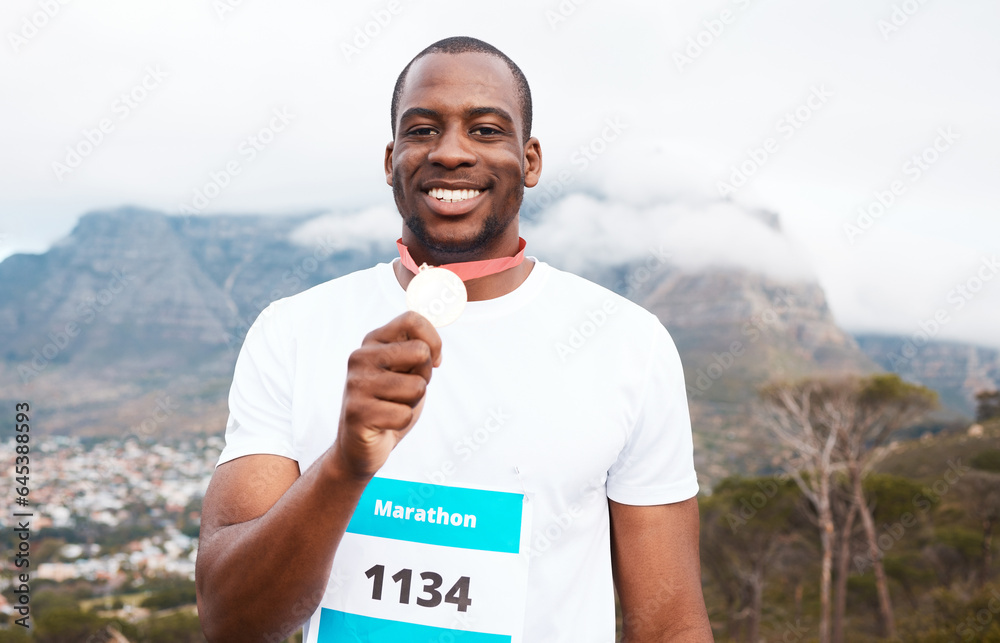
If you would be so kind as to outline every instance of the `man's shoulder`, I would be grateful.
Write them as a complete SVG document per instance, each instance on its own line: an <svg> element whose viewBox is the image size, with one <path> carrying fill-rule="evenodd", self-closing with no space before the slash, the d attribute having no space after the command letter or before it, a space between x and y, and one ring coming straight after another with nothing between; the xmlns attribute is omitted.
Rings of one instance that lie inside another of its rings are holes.
<svg viewBox="0 0 1000 643"><path fill-rule="evenodd" d="M664 328L656 316L638 304L604 286L576 274L545 264L547 272L547 297L552 298L553 303L572 309L582 307L587 308L596 306L600 308L611 309L618 315L631 323Z"/></svg>
<svg viewBox="0 0 1000 643"><path fill-rule="evenodd" d="M334 313L350 308L356 309L360 303L370 303L378 298L373 296L382 287L381 283L386 279L386 272L391 273L391 265L383 263L343 275L318 284L296 294L273 301L259 314L254 326L264 325L281 329L285 332L301 331L303 323L311 327L316 320L324 320L324 324L336 323L342 317Z"/></svg>
<svg viewBox="0 0 1000 643"><path fill-rule="evenodd" d="M322 298L331 293L361 289L371 289L384 278L386 272L391 272L391 264L385 263L380 263L370 267L357 270L331 279L316 285L288 298L289 299L299 299L305 302L317 298Z"/></svg>
<svg viewBox="0 0 1000 643"><path fill-rule="evenodd" d="M328 280L300 292L272 302L271 306L293 309L305 309L325 305L362 294L370 297L383 278L385 272L391 270L389 264L382 263L370 267L354 271Z"/></svg>

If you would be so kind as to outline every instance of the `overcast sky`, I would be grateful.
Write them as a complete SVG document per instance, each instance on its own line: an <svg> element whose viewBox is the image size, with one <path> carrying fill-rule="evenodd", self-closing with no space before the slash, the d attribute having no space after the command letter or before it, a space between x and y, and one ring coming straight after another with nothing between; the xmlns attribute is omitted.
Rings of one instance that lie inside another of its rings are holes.
<svg viewBox="0 0 1000 643"><path fill-rule="evenodd" d="M656 3L589 1L480 3L401 0L336 4L314 0L173 0L166 2L131 0L6 0L0 21L0 255L43 251L70 231L81 213L133 203L173 213L354 213L358 227L379 212L394 216L380 165L389 133L388 104L395 77L411 56L438 38L463 34L483 38L508 53L526 71L535 99L534 133L543 143L544 181L530 193L584 192L535 214L539 231L578 224L565 240L611 256L641 254L668 242L687 251L678 260L694 265L731 261L794 278L815 274L826 289L835 315L846 328L912 334L941 308L949 315L938 337L1000 345L1000 277L988 261L1000 255L1000 46L1000 4L993 0L842 0L838 1L744 0ZM779 213L788 239L774 239L738 213L760 208ZM609 236L601 247L583 243L598 234ZM859 207L880 216L859 222ZM953 289L968 282L968 297ZM724 191L732 203L716 203Z"/></svg>

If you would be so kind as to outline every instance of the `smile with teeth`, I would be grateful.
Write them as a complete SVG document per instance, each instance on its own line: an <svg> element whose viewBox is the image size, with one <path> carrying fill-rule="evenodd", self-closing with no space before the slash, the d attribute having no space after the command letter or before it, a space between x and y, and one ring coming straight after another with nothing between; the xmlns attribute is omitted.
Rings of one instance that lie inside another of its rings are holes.
<svg viewBox="0 0 1000 643"><path fill-rule="evenodd" d="M428 191L429 196L445 202L458 202L473 198L481 194L481 191L476 189L468 189L452 190L440 188L433 188Z"/></svg>

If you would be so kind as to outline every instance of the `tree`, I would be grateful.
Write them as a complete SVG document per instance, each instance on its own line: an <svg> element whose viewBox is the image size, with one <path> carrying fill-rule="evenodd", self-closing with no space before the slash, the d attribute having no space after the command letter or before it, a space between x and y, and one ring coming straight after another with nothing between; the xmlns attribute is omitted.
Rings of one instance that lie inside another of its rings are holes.
<svg viewBox="0 0 1000 643"><path fill-rule="evenodd" d="M977 421L982 422L995 418L1000 417L1000 391L984 391L976 393L977 405L976 415Z"/></svg>
<svg viewBox="0 0 1000 643"><path fill-rule="evenodd" d="M822 549L820 643L829 643L831 614L830 593L834 538L836 527L831 495L833 475L839 471L846 471L853 504L857 507L868 545L868 554L875 576L883 636L895 637L894 616L871 507L866 503L863 482L880 455L880 450L893 432L910 424L936 405L936 394L926 388L904 382L898 376L881 374L863 378L852 376L835 379L809 379L794 383L770 384L761 391L763 420L786 447L786 469L816 509ZM852 512L847 512L843 518L853 520Z"/></svg>
<svg viewBox="0 0 1000 643"><path fill-rule="evenodd" d="M834 602L832 630L832 643L845 643L844 623L846 612L847 594L853 536L858 508L847 491L839 487L834 495L835 501L834 506L839 510L834 513L845 516L840 522L841 527L838 534L839 548L837 559L837 567L836 584L834 590Z"/></svg>
<svg viewBox="0 0 1000 643"><path fill-rule="evenodd" d="M980 568L977 575L977 584L981 589L990 577L992 563L992 537L993 529L1000 517L1000 476L992 473L974 471L965 474L958 484L959 496L971 517L978 522L982 530L981 552L982 558Z"/></svg>
<svg viewBox="0 0 1000 643"><path fill-rule="evenodd" d="M868 546L868 556L874 573L878 598L882 636L893 639L896 635L894 615L872 510L866 500L863 484L864 479L883 453L880 449L894 432L915 422L937 405L937 395L929 389L905 382L894 374L880 374L864 378L850 378L840 381L820 408L820 418L842 436L837 455L845 464L854 501L858 509Z"/></svg>
<svg viewBox="0 0 1000 643"><path fill-rule="evenodd" d="M794 516L801 497L794 484L787 480L768 478L744 479L736 477L725 479L716 486L711 496L702 501L702 550L705 568L719 584L727 601L729 620L727 627L729 637L738 638L741 630L746 634L741 640L756 642L759 638L765 581L769 568L798 536Z"/></svg>
<svg viewBox="0 0 1000 643"><path fill-rule="evenodd" d="M840 465L833 460L839 433L829 425L819 420L817 412L831 392L829 383L818 380L806 380L798 383L776 383L764 387L760 394L762 404L759 410L761 421L773 431L786 448L785 459L786 470L816 511L821 545L820 601L821 605L819 632L820 643L830 643L832 559L835 528L831 499L831 478Z"/></svg>
<svg viewBox="0 0 1000 643"><path fill-rule="evenodd" d="M914 591L919 583L928 581L933 575L928 561L922 559L915 549L926 537L928 522L925 512L920 510L913 500L923 494L922 485L907 478L888 474L870 473L864 478L864 493L875 523L882 526L879 545L882 559L887 577L897 580L914 609L918 609L917 597ZM859 556L856 562L861 570L870 567L870 551L868 556ZM901 542L905 536L907 547Z"/></svg>

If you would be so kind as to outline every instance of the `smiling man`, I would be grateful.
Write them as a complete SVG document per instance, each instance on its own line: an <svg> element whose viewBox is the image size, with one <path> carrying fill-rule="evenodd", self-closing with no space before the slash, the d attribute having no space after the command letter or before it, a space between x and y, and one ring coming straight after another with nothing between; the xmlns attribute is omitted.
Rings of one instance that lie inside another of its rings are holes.
<svg viewBox="0 0 1000 643"><path fill-rule="evenodd" d="M509 58L485 42L451 37L424 50L399 75L391 106L393 139L386 148L384 171L403 221L399 260L347 275L271 305L254 324L236 364L226 445L204 502L197 574L198 604L204 630L210 641L279 641L305 622L307 641L611 642L615 636L614 590L620 597L627 641L712 641L700 585L696 478L682 370L672 339L653 315L609 291L525 255L517 219L524 188L537 185L542 165L540 143L531 136L531 96L524 75ZM446 267L464 280L469 302L457 322L436 329L426 317L406 310L406 289L424 264Z"/></svg>

